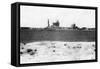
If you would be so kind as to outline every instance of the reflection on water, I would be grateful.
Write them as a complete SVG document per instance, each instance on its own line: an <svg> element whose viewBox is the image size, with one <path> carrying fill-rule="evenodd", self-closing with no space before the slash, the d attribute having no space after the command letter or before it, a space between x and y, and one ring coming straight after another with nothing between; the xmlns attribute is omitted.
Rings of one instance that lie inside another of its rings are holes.
<svg viewBox="0 0 100 69"><path fill-rule="evenodd" d="M20 63L35 63L46 62L50 62L65 61L84 60L90 60L95 59L95 42L70 42L54 41L42 41L38 42L34 42L25 44L21 43L20 44Z"/></svg>

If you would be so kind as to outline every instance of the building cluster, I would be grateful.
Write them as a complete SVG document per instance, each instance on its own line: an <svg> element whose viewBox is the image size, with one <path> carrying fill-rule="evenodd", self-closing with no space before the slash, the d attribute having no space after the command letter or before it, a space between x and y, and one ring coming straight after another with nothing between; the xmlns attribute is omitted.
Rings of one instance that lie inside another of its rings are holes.
<svg viewBox="0 0 100 69"><path fill-rule="evenodd" d="M55 23L54 21L52 25L51 26L48 19L48 26L44 28L35 28L25 27L21 27L21 29L28 29L41 30L84 30L95 31L95 28L91 28L83 27L81 28L76 25L77 24L72 24L71 27L60 27L60 22L57 20Z"/></svg>
<svg viewBox="0 0 100 69"><path fill-rule="evenodd" d="M49 21L48 19L48 24L47 28L52 29L60 30L58 29L63 30L95 30L95 28L88 28L84 27L80 28L77 26L75 25L77 24L72 24L71 27L60 27L60 22L58 20L55 22L52 23L54 24L50 26Z"/></svg>

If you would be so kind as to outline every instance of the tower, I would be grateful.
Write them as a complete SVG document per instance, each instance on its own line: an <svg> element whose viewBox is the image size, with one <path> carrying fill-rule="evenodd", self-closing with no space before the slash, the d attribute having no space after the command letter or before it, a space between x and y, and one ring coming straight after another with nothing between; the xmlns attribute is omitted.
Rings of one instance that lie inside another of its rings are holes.
<svg viewBox="0 0 100 69"><path fill-rule="evenodd" d="M49 20L48 18L48 27L50 27Z"/></svg>

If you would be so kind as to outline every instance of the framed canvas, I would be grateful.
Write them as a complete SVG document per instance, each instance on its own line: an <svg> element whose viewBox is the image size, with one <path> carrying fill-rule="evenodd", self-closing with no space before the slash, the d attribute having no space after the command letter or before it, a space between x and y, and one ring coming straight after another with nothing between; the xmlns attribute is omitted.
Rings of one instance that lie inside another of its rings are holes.
<svg viewBox="0 0 100 69"><path fill-rule="evenodd" d="M61 64L73 63L90 62L96 62L97 60L97 7L85 6L81 6L65 5L49 4L31 3L16 2L16 3L11 4L11 64L15 66L27 66L31 65L33 66L38 65L42 65Z"/></svg>

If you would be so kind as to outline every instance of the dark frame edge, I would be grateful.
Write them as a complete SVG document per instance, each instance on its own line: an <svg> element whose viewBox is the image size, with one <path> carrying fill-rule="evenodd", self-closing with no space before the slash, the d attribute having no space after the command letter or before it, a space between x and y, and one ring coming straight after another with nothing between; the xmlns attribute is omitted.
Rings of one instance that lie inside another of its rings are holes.
<svg viewBox="0 0 100 69"><path fill-rule="evenodd" d="M98 7L94 6L86 6L74 5L67 5L63 4L65 5L61 4L55 4L43 3L37 3L25 2L16 2L12 4L26 5L27 6L38 6L51 7L57 7L61 8L59 7L64 8L71 8L84 9L92 9L90 10L95 9Z"/></svg>
<svg viewBox="0 0 100 69"><path fill-rule="evenodd" d="M97 62L98 62L98 7L96 7L95 10L95 23L96 29L95 34L96 38L95 36L96 42L96 51L95 49L96 53L95 51L96 55L95 57Z"/></svg>
<svg viewBox="0 0 100 69"><path fill-rule="evenodd" d="M17 32L17 28L18 20L17 22L18 18L18 14L17 3L12 3L11 6L11 65L18 67L19 65L18 59L18 55L16 54L18 54L18 50L16 49L18 49L17 44L18 46L17 42L16 42L18 37L16 36L18 35Z"/></svg>
<svg viewBox="0 0 100 69"><path fill-rule="evenodd" d="M45 63L47 62L43 63L33 63L25 64L21 64L17 67L21 67L34 66L39 66L52 65L56 65L69 64L74 64L87 63L92 63L97 62L96 58L95 60L85 60L73 61L69 61L57 62L49 62Z"/></svg>

